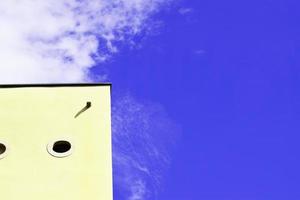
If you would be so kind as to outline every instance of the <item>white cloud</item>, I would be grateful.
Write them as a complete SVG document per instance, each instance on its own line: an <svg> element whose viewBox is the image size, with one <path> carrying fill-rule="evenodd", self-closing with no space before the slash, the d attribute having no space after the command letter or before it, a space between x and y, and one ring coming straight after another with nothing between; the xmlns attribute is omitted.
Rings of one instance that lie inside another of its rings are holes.
<svg viewBox="0 0 300 200"><path fill-rule="evenodd" d="M138 34L145 28L144 24L151 14L161 7L159 6L169 0L61 0L57 1L45 0L1 0L0 5L0 83L54 82L79 82L90 81L88 74L89 70L98 62L106 60L110 55L118 50L114 43L117 41L125 41L132 36Z"/></svg>

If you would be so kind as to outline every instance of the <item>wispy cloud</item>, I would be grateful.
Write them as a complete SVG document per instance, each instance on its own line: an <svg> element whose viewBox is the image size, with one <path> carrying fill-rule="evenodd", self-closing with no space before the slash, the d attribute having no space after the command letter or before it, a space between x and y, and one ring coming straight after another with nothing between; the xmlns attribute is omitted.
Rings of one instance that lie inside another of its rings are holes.
<svg viewBox="0 0 300 200"><path fill-rule="evenodd" d="M68 82L91 81L89 75L89 70L99 62L105 61L113 53L117 52L118 48L114 43L118 41L128 41L133 36L145 29L145 23L151 14L160 8L160 6L168 0L62 0L58 1L42 0L2 0L0 3L0 58L1 62L0 73L0 83L19 82Z"/></svg>
<svg viewBox="0 0 300 200"><path fill-rule="evenodd" d="M203 49L197 49L199 50L195 50L194 53L194 54L198 55L202 55L206 53L207 52Z"/></svg>
<svg viewBox="0 0 300 200"><path fill-rule="evenodd" d="M186 15L192 13L193 11L193 9L191 8L183 7L179 9L178 12L178 13L182 15Z"/></svg>
<svg viewBox="0 0 300 200"><path fill-rule="evenodd" d="M113 113L113 121L112 119L114 137L113 138L113 156L115 173L114 181L117 199L132 200L143 200L147 199L151 200L155 199L157 193L162 183L162 179L165 171L168 167L171 159L170 152L174 146L176 139L179 135L179 128L167 115L162 106L152 103L141 103L132 97L127 95L114 102Z"/></svg>

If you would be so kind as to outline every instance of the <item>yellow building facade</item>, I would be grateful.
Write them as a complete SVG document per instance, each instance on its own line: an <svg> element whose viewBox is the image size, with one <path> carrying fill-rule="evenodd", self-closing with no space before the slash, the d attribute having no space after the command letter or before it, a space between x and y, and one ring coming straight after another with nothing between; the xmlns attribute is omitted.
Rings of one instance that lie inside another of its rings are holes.
<svg viewBox="0 0 300 200"><path fill-rule="evenodd" d="M0 182L1 200L65 200L69 199L76 200L112 200L112 170L110 96L111 86L107 84L65 84L60 85L0 85Z"/></svg>

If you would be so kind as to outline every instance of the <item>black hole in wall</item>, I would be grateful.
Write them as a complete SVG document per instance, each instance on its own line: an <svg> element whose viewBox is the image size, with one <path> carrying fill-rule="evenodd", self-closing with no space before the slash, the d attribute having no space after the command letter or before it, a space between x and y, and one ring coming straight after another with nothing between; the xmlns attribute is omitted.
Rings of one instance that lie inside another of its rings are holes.
<svg viewBox="0 0 300 200"><path fill-rule="evenodd" d="M58 141L54 143L53 147L53 151L57 153L63 153L68 152L71 148L71 146L70 142L66 141Z"/></svg>
<svg viewBox="0 0 300 200"><path fill-rule="evenodd" d="M0 155L6 152L6 146L4 144L0 143Z"/></svg>

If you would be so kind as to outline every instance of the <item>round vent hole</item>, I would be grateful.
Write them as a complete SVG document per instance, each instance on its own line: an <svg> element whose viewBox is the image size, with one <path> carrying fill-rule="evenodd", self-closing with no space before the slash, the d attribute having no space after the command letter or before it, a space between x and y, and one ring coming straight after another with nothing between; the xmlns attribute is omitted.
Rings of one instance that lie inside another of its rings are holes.
<svg viewBox="0 0 300 200"><path fill-rule="evenodd" d="M71 146L70 142L66 141L58 141L54 143L53 146L52 150L57 153L64 153L68 152L71 148Z"/></svg>
<svg viewBox="0 0 300 200"><path fill-rule="evenodd" d="M0 155L4 154L5 153L7 149L5 144L1 143L0 144Z"/></svg>
<svg viewBox="0 0 300 200"><path fill-rule="evenodd" d="M73 146L72 143L67 140L61 139L63 140L55 140L49 143L48 142L47 149L48 153L55 157L61 158L66 157L72 154L73 150Z"/></svg>

